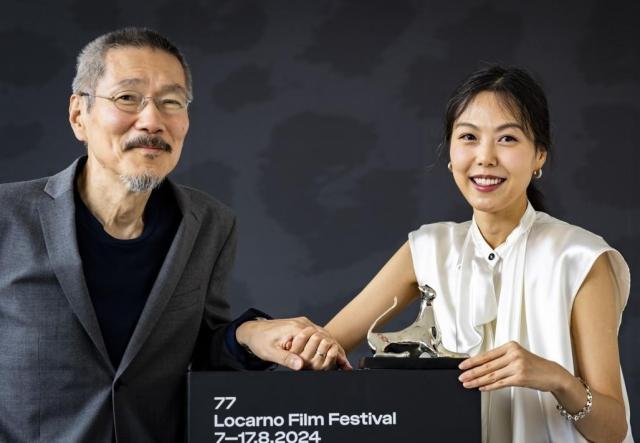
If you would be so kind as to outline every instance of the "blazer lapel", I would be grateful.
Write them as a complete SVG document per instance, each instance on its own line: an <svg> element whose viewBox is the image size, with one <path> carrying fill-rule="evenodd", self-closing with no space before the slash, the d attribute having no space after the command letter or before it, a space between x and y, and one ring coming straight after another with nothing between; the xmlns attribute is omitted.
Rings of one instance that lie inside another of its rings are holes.
<svg viewBox="0 0 640 443"><path fill-rule="evenodd" d="M181 223L152 288L146 303L116 373L116 378L120 376L126 369L138 352L154 327L168 302L174 292L191 254L200 226L200 217L192 206L186 193L177 186L173 185L174 193L183 215Z"/></svg>
<svg viewBox="0 0 640 443"><path fill-rule="evenodd" d="M71 166L48 180L44 190L47 195L38 205L38 209L48 255L53 269L72 310L109 367L113 371L112 365L108 355L94 309L87 289L77 243L75 217L74 184L75 175L79 160L76 160Z"/></svg>

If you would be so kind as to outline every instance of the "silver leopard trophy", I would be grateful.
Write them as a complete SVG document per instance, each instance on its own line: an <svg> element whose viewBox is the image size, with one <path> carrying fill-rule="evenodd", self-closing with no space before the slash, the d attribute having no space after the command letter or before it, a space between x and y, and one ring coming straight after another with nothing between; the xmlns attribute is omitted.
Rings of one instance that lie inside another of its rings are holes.
<svg viewBox="0 0 640 443"><path fill-rule="evenodd" d="M395 332L374 332L374 328L380 320L397 306L397 298L394 297L394 302L392 306L376 319L369 329L367 336L369 345L374 353L374 357L428 358L444 357L449 358L468 358L467 354L458 353L447 350L442 344L440 331L437 325L432 304L436 296L436 293L429 285L418 286L421 293L420 309L416 321L403 330Z"/></svg>

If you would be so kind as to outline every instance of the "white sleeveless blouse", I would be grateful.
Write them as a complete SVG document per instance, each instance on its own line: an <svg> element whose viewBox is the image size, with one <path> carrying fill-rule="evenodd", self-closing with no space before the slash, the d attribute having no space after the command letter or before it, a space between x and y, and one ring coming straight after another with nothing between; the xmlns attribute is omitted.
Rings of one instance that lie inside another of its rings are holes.
<svg viewBox="0 0 640 443"><path fill-rule="evenodd" d="M494 250L484 240L474 220L463 223L444 222L425 225L408 235L417 283L431 286L437 293L434 309L445 347L450 350L475 355L513 340L537 355L560 364L571 373L575 373L570 331L571 311L574 298L597 258L603 253L607 253L617 286L617 299L621 318L630 290L630 275L628 266L620 253L612 248L599 236L534 210L530 203L519 224L501 245ZM484 442L547 442L582 443L587 441L556 409L557 402L551 393L516 387L482 393L482 425ZM629 420L629 406L623 378L622 385L629 430L624 443L633 442Z"/></svg>

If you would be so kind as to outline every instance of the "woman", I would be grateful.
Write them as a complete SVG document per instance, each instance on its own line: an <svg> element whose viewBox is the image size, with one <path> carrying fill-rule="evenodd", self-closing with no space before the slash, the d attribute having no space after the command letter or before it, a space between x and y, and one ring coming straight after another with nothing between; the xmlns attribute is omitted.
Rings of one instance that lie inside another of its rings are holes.
<svg viewBox="0 0 640 443"><path fill-rule="evenodd" d="M483 442L535 442L632 441L626 392L621 374L617 338L621 314L629 292L629 270L622 256L596 235L537 211L542 208L533 182L542 176L543 166L551 148L547 102L539 85L523 70L493 66L473 74L454 93L446 110L445 141L451 158L448 167L462 195L473 209L473 220L465 223L434 223L409 234L409 239L356 298L334 317L326 328L348 352L364 338L371 323L397 299L400 309L418 297L417 285L427 284L438 293L434 305L446 349L472 355L460 365L463 387L482 390ZM324 357L326 345L293 340L293 350Z"/></svg>

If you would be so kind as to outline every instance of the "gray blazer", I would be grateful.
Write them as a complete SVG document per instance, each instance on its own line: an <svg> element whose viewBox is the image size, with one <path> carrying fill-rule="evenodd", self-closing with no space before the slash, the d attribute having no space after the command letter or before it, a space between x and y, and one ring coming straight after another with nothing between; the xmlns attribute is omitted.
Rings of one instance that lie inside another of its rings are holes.
<svg viewBox="0 0 640 443"><path fill-rule="evenodd" d="M238 366L224 346L224 327L229 315L226 288L235 250L235 218L229 209L204 193L182 186L172 185L184 216L119 366L113 367L108 356L84 278L77 245L73 186L78 159L70 167L54 176L27 182L0 185L0 442L28 442L112 442L115 436L118 442L175 442L184 440L187 369L194 359L207 368L234 367Z"/></svg>

